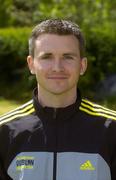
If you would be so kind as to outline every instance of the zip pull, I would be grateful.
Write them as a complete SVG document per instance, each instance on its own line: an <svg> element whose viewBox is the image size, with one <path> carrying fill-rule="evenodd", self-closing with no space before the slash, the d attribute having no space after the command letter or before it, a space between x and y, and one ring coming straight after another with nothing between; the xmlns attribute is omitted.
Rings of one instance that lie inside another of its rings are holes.
<svg viewBox="0 0 116 180"><path fill-rule="evenodd" d="M57 111L56 107L55 109L54 107L53 118L54 119L56 119Z"/></svg>

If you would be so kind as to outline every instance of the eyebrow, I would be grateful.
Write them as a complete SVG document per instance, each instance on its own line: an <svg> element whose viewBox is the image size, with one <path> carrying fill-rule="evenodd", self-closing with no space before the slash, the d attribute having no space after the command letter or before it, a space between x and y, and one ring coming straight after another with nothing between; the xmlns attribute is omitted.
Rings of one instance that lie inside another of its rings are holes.
<svg viewBox="0 0 116 180"><path fill-rule="evenodd" d="M79 55L77 53L69 52L65 53L63 53L62 56L70 56L77 57ZM52 56L54 54L51 52L41 52L38 57L48 56Z"/></svg>
<svg viewBox="0 0 116 180"><path fill-rule="evenodd" d="M65 53L62 55L67 56L68 56L68 55L77 57L79 55L76 53L68 52L70 53Z"/></svg>
<svg viewBox="0 0 116 180"><path fill-rule="evenodd" d="M53 54L49 52L48 53L46 52L41 52L38 56L38 57L47 56L51 56Z"/></svg>

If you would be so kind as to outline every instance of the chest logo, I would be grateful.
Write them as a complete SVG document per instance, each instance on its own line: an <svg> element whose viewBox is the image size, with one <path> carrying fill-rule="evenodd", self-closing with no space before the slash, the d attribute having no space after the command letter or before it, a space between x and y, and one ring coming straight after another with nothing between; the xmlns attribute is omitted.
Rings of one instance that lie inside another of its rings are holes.
<svg viewBox="0 0 116 180"><path fill-rule="evenodd" d="M95 168L92 164L91 161L87 160L87 161L83 163L80 167L80 170L95 170Z"/></svg>
<svg viewBox="0 0 116 180"><path fill-rule="evenodd" d="M16 159L16 170L29 169L33 169L34 165L34 157L32 156L18 156Z"/></svg>

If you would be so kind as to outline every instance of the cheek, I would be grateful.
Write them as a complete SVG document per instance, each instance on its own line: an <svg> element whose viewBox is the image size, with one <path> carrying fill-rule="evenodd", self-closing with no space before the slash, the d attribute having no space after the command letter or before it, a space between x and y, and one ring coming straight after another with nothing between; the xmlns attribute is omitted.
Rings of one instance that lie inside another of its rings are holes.
<svg viewBox="0 0 116 180"><path fill-rule="evenodd" d="M77 74L80 72L80 67L81 69L80 64L77 65L76 63L72 65L71 64L68 68L67 66L67 70L71 73L76 75Z"/></svg>
<svg viewBox="0 0 116 180"><path fill-rule="evenodd" d="M36 62L34 66L35 68L35 73L39 75L42 75L43 73L43 75L47 73L48 72L50 68L48 64L46 63L38 63Z"/></svg>

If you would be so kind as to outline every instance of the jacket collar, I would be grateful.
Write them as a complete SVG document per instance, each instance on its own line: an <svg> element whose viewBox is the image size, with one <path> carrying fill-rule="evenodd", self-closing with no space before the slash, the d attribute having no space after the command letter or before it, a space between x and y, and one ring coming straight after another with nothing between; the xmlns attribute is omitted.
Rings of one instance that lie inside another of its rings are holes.
<svg viewBox="0 0 116 180"><path fill-rule="evenodd" d="M79 107L81 102L81 95L79 89L77 89L77 98L75 103L63 108L58 108L48 107L44 107L39 103L38 98L38 91L36 87L33 92L33 98L34 106L36 113L40 120L41 119L42 121L53 122L51 123L58 121L59 123L61 122L65 122L69 119L71 119L71 116L75 113L79 111Z"/></svg>

